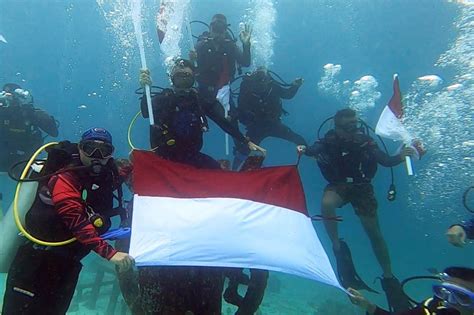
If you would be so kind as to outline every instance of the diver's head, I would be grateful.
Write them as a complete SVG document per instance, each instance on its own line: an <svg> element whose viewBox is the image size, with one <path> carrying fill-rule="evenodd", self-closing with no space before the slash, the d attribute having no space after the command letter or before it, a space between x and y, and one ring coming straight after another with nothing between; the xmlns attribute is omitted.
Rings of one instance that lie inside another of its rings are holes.
<svg viewBox="0 0 474 315"><path fill-rule="evenodd" d="M442 275L441 274L442 283L433 286L434 295L438 298L444 301L446 305L459 311L461 315L472 315L474 311L474 269L463 267L450 267L445 269Z"/></svg>
<svg viewBox="0 0 474 315"><path fill-rule="evenodd" d="M6 105L10 106L27 105L31 105L33 102L33 98L31 94L28 90L22 89L18 84L14 83L6 83L3 87L0 93L0 100Z"/></svg>
<svg viewBox="0 0 474 315"><path fill-rule="evenodd" d="M357 132L358 128L358 121L357 114L355 110L348 108L344 108L346 109L339 110L334 117L335 127L337 133L341 135L351 135Z"/></svg>
<svg viewBox="0 0 474 315"><path fill-rule="evenodd" d="M172 83L174 88L178 89L183 90L189 89L193 87L195 81L194 74L193 65L191 61L184 59L177 59L171 71L170 75Z"/></svg>
<svg viewBox="0 0 474 315"><path fill-rule="evenodd" d="M227 18L222 14L215 14L212 19L212 20L210 24L210 29L211 33L218 34L222 35L226 33L228 25L227 20Z"/></svg>
<svg viewBox="0 0 474 315"><path fill-rule="evenodd" d="M78 145L80 158L83 165L92 167L92 173L100 173L103 168L111 158L114 151L114 147L112 144L112 136L106 129L95 127L84 132Z"/></svg>
<svg viewBox="0 0 474 315"><path fill-rule="evenodd" d="M12 93L17 89L22 89L21 86L15 83L7 83L3 86L2 90L8 93Z"/></svg>
<svg viewBox="0 0 474 315"><path fill-rule="evenodd" d="M268 70L267 68L263 66L259 66L251 75L253 88L256 93L266 93L271 88L271 84L273 80L271 76L269 75Z"/></svg>

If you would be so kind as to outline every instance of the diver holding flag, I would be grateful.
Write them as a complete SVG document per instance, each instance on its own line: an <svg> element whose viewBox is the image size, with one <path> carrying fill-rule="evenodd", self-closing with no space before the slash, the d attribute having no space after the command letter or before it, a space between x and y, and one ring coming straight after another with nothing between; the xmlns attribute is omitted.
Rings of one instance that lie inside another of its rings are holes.
<svg viewBox="0 0 474 315"><path fill-rule="evenodd" d="M311 147L301 146L296 147L299 153L315 158L323 176L328 182L323 194L321 205L321 217L332 244L337 263L337 269L340 281L345 288L361 289L375 292L357 274L349 247L345 241L339 238L336 210L350 203L358 216L365 231L370 240L374 253L383 271L381 282L391 309L398 311L409 309L411 305L401 288L400 283L393 273L389 251L380 228L377 209L378 205L376 198L372 180L376 175L378 164L387 167L393 167L405 161L405 157L415 155L415 150L410 147L404 147L398 155L391 156L379 149L377 144L368 133L369 127L364 122L357 118L357 113L352 109L346 108L339 111L332 117L325 121L318 131L328 120L333 119L335 127L327 132L324 137L319 138ZM393 196L389 194L387 198L391 201Z"/></svg>

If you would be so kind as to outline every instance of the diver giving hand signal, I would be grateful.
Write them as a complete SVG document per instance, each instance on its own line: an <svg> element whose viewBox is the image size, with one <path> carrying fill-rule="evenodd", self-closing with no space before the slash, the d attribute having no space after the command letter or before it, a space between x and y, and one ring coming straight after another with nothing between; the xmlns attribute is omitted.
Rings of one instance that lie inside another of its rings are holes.
<svg viewBox="0 0 474 315"><path fill-rule="evenodd" d="M250 45L251 36L252 34L252 30L249 24L244 24L240 33L240 39L243 45Z"/></svg>

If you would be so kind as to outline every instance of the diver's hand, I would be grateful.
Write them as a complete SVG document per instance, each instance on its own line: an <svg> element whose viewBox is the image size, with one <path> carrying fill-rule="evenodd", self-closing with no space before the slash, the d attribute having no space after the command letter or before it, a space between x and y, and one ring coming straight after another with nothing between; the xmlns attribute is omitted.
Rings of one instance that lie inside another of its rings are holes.
<svg viewBox="0 0 474 315"><path fill-rule="evenodd" d="M195 62L197 59L197 52L194 50L190 50L188 55L190 60L190 61Z"/></svg>
<svg viewBox="0 0 474 315"><path fill-rule="evenodd" d="M131 256L126 253L120 252L118 252L109 260L113 263L117 266L118 266L118 271L120 272L124 272L128 270L133 266L135 262L132 256Z"/></svg>
<svg viewBox="0 0 474 315"><path fill-rule="evenodd" d="M293 81L292 85L295 86L299 87L304 83L304 79L302 78L297 78Z"/></svg>
<svg viewBox="0 0 474 315"><path fill-rule="evenodd" d="M349 293L352 295L348 296L353 304L358 306L366 311L370 314L374 314L374 313L376 309L376 305L372 303L367 299L358 291L354 289L350 288L348 288Z"/></svg>
<svg viewBox="0 0 474 315"><path fill-rule="evenodd" d="M304 145L298 145L296 148L298 156L299 155L303 155L306 151L307 147Z"/></svg>
<svg viewBox="0 0 474 315"><path fill-rule="evenodd" d="M454 225L447 230L446 235L448 239L448 242L457 247L462 247L466 244L466 240L467 236L465 231L463 227L459 225Z"/></svg>
<svg viewBox="0 0 474 315"><path fill-rule="evenodd" d="M151 78L151 74L149 69L140 69L139 82L142 87L144 87L147 85L151 86L152 84Z"/></svg>
<svg viewBox="0 0 474 315"><path fill-rule="evenodd" d="M252 32L250 25L246 24L245 23L244 28L240 33L240 39L243 45L250 45L251 36Z"/></svg>
<svg viewBox="0 0 474 315"><path fill-rule="evenodd" d="M400 152L400 157L403 162L407 156L414 157L416 156L416 150L411 147L405 146Z"/></svg>
<svg viewBox="0 0 474 315"><path fill-rule="evenodd" d="M266 150L263 148L259 146L254 143L249 141L248 144L248 148L252 151L257 151L261 152L265 157L266 154Z"/></svg>

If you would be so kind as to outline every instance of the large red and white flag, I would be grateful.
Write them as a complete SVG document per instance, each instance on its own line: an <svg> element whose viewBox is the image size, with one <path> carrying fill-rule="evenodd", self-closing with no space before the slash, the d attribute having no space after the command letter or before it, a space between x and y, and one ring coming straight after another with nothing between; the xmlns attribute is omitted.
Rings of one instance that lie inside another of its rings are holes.
<svg viewBox="0 0 474 315"><path fill-rule="evenodd" d="M133 175L135 193L130 253L135 259L137 266L203 266L256 268L283 272L311 279L341 288L327 256L318 238L307 212L304 192L296 166L273 167L239 173L220 170L205 170L161 159L151 152L135 151L133 155L134 170Z"/></svg>
<svg viewBox="0 0 474 315"><path fill-rule="evenodd" d="M403 124L404 108L403 109L402 95L400 89L398 76L396 73L393 78L393 94L390 100L380 116L375 130L376 134L382 137L398 141L402 141L404 145L410 146L415 150L418 161L425 152L425 151L421 142L409 133L409 132ZM406 165L411 169L411 166Z"/></svg>

